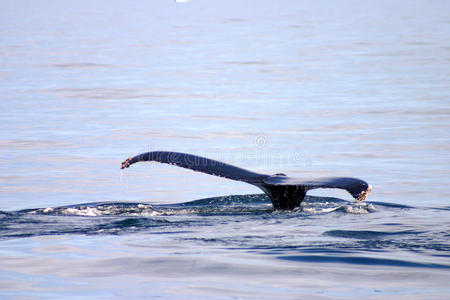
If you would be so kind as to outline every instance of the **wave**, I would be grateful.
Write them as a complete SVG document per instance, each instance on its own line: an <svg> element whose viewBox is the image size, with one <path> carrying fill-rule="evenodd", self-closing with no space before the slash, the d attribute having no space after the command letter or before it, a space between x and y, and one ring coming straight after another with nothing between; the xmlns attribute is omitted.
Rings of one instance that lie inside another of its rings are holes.
<svg viewBox="0 0 450 300"><path fill-rule="evenodd" d="M299 219L330 214L364 214L376 212L379 206L388 209L406 208L402 206L382 203L357 202L351 202L336 198L307 196L301 207L292 211L274 211L268 197L263 194L252 194L248 195L235 195L202 199L188 202L173 204L155 205L147 203L127 202L97 202L55 207L28 209L16 211L0 211L0 239L4 239L45 235L82 234L126 234L132 232L147 231L151 229L155 232L159 230L189 230L190 226L216 225L215 220L208 217L224 217L223 222L232 222L240 218L244 220L273 219L285 220L299 218ZM328 232L329 235L345 235L345 233Z"/></svg>
<svg viewBox="0 0 450 300"><path fill-rule="evenodd" d="M373 258L374 253L382 252L388 255L389 252L406 251L415 255L427 253L427 259L433 257L433 263L448 259L448 233L442 228L425 223L414 224L410 216L429 214L430 218L437 213L441 214L447 211L429 209L382 202L351 202L337 198L308 196L299 208L291 211L274 211L268 197L262 194L217 197L173 204L156 205L148 203L126 202L101 202L0 212L0 240L42 236L75 235L115 235L138 234L161 234L178 242L191 243L197 247L202 245L269 254L284 260L294 260L308 262L336 262L361 264L411 267L448 268L446 264L429 264L418 261L409 261ZM366 252L367 257L357 256Z"/></svg>
<svg viewBox="0 0 450 300"><path fill-rule="evenodd" d="M281 256L277 257L278 259L292 261L300 262L321 263L339 263L352 264L374 266L392 266L401 267L422 268L445 269L450 269L449 265L433 263L428 263L418 262L396 259L380 258L372 257L350 256L335 256L313 255L297 255L295 256Z"/></svg>
<svg viewBox="0 0 450 300"><path fill-rule="evenodd" d="M351 238L356 239L377 239L394 236L411 235L416 235L425 233L422 231L408 230L402 231L386 232L382 231L360 230L332 230L324 232L324 235L335 237Z"/></svg>
<svg viewBox="0 0 450 300"><path fill-rule="evenodd" d="M250 194L248 195L234 195L202 199L183 203L155 205L147 203L131 202L99 202L78 204L65 206L41 208L27 209L9 212L5 211L0 211L0 217L3 215L40 215L63 216L83 216L88 217L111 216L149 217L180 214L202 214L206 213L215 214L229 214L244 213L253 214L274 212L284 214L300 213L309 214L319 214L337 212L355 214L376 212L376 207L411 209L414 207L396 204L379 202L352 202L336 198L326 197L306 196L304 201L300 207L292 211L274 211L268 197L263 194Z"/></svg>

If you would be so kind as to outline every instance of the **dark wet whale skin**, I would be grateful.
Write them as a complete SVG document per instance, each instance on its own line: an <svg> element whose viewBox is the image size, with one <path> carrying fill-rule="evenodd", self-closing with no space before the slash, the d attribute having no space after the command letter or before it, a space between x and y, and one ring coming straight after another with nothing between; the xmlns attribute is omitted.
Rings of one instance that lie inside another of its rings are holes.
<svg viewBox="0 0 450 300"><path fill-rule="evenodd" d="M364 181L360 179L348 177L332 177L306 181L304 180L289 177L281 173L274 175L261 174L218 161L207 158L185 153L164 151L151 151L129 158L122 163L121 168L124 169L135 163L142 161L154 161L174 165L192 170L247 183L254 185L262 190L268 195L272 202L274 209L291 210L299 206L303 200L308 190L319 188L337 188L347 190L354 198L362 201L366 198L370 190L370 185Z"/></svg>

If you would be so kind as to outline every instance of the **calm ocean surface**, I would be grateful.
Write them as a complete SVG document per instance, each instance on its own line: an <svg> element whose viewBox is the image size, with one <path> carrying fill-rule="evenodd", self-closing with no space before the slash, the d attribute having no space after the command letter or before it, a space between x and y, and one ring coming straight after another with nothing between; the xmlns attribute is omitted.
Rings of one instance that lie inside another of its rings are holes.
<svg viewBox="0 0 450 300"><path fill-rule="evenodd" d="M168 1L1 1L0 6L0 264L0 299L60 298L267 299L444 299L450 298L450 1L250 1L194 1L187 3ZM297 211L273 211L270 201L253 186L161 164L141 163L121 172L120 163L128 156L151 150L179 151L205 156L263 173L282 173L306 179L325 176L351 176L365 179L374 188L366 201L358 204L344 191L322 190L311 192Z"/></svg>

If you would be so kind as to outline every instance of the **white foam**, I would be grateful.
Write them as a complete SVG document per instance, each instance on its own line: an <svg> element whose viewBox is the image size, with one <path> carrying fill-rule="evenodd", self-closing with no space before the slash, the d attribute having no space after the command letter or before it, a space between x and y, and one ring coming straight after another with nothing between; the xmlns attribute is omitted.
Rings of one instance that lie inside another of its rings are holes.
<svg viewBox="0 0 450 300"><path fill-rule="evenodd" d="M365 214L376 211L375 210L375 207L371 204L363 203L365 204L349 205L344 206L344 208L347 213L358 214Z"/></svg>
<svg viewBox="0 0 450 300"><path fill-rule="evenodd" d="M103 215L103 213L97 209L92 207L87 207L83 209L73 208L68 208L64 211L62 212L65 214L77 215L82 216L98 216Z"/></svg>
<svg viewBox="0 0 450 300"><path fill-rule="evenodd" d="M42 211L45 213L49 213L53 211L55 209L51 207L47 207L49 208L46 208Z"/></svg>
<svg viewBox="0 0 450 300"><path fill-rule="evenodd" d="M301 209L305 212L314 213L326 213L335 211L339 209L341 207L337 206L339 207L325 208L308 207L304 207Z"/></svg>

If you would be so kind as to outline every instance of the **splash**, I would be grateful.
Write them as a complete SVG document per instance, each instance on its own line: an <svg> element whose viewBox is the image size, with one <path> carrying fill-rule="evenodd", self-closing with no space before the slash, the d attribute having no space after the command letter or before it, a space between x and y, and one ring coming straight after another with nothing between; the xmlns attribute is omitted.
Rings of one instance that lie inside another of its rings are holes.
<svg viewBox="0 0 450 300"><path fill-rule="evenodd" d="M266 214L275 213L268 197L263 194L250 194L248 195L235 195L202 199L183 203L163 205L153 205L146 203L116 202L107 202L83 204L60 207L52 207L33 209L21 211L30 215L76 216L92 217L111 216L149 217L183 215L201 215L205 216L216 215L239 215L243 214L252 215ZM326 197L306 196L305 200L300 207L291 212L307 214L323 214L337 212L353 214L358 214L371 213L376 211L375 205L365 202L350 202L336 198ZM289 211L282 211L281 214L289 214Z"/></svg>

